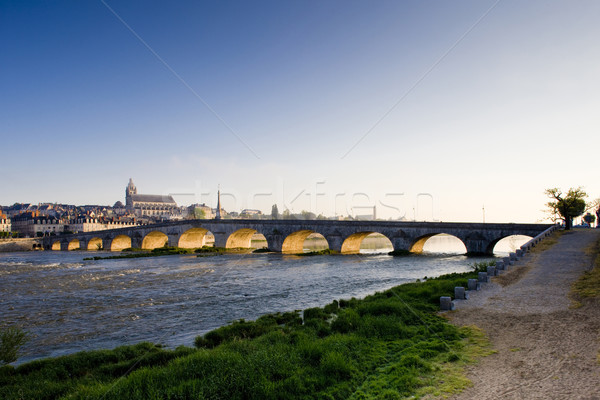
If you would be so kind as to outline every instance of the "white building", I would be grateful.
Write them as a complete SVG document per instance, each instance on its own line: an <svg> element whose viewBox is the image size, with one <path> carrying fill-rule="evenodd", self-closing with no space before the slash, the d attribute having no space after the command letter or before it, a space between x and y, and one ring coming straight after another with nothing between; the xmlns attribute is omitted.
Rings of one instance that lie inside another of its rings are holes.
<svg viewBox="0 0 600 400"><path fill-rule="evenodd" d="M7 218L1 218L0 221L0 232L11 232L11 220Z"/></svg>
<svg viewBox="0 0 600 400"><path fill-rule="evenodd" d="M100 220L96 218L79 218L69 221L65 225L67 230L74 233L97 231L127 227L138 226L138 224L132 222L110 221L106 221Z"/></svg>

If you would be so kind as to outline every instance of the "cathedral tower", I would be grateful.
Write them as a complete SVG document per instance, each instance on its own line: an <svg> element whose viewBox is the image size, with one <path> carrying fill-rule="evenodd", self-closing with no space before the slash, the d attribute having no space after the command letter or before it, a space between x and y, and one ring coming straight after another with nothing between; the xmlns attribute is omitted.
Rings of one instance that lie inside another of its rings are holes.
<svg viewBox="0 0 600 400"><path fill-rule="evenodd" d="M129 183L126 188L126 208L131 209L133 206L132 194L137 194L137 189L133 182L131 178L130 177Z"/></svg>

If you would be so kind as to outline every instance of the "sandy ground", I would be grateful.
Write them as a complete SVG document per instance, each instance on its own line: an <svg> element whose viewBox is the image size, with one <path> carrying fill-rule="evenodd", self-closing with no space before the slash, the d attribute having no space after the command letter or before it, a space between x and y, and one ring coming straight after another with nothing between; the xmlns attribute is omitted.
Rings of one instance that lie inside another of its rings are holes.
<svg viewBox="0 0 600 400"><path fill-rule="evenodd" d="M457 301L457 310L447 313L452 322L458 325L475 325L483 329L488 335L496 353L484 358L469 368L467 375L474 385L451 399L600 399L600 366L598 356L600 345L600 300L589 301L579 308L570 308L572 303L568 296L571 284L585 271L593 267L593 256L584 251L600 238L600 229L571 231L563 235L556 244L546 251L528 254L507 272L483 285L482 291L471 293L470 300Z"/></svg>

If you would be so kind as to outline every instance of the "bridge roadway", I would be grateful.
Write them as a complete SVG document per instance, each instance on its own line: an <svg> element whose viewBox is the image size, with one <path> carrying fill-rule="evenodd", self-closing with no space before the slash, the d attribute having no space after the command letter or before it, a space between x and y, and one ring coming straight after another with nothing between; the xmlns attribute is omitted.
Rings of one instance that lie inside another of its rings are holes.
<svg viewBox="0 0 600 400"><path fill-rule="evenodd" d="M547 224L483 223L404 222L392 221L342 221L320 220L185 220L99 231L52 236L43 238L44 250L71 250L78 249L119 251L126 248L134 248L151 249L167 245L188 248L202 247L205 243L206 235L209 231L215 236L215 246L230 248L251 248L251 237L257 232L265 236L270 250L287 253L299 253L303 251L304 240L313 232L321 234L327 241L330 249L350 254L359 252L362 240L371 233L380 233L387 237L392 243L394 250L404 250L414 252L421 252L427 239L438 234L447 234L455 236L463 242L469 254L493 254L494 247L499 240L512 235L524 235L534 237L551 226Z"/></svg>

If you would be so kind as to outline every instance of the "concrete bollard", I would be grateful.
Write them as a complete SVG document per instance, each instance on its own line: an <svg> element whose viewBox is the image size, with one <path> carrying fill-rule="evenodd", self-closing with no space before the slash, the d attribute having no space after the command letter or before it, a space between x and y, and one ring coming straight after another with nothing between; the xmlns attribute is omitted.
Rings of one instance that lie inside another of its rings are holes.
<svg viewBox="0 0 600 400"><path fill-rule="evenodd" d="M514 263L511 259L510 257L504 257L503 259L505 267L509 266L514 264Z"/></svg>
<svg viewBox="0 0 600 400"><path fill-rule="evenodd" d="M466 292L464 287L455 287L454 291L455 295L455 299L460 300L467 300L468 298L468 293Z"/></svg>
<svg viewBox="0 0 600 400"><path fill-rule="evenodd" d="M468 283L467 287L469 291L475 291L480 290L481 285L480 284L477 279L468 279Z"/></svg>
<svg viewBox="0 0 600 400"><path fill-rule="evenodd" d="M522 258L524 255L524 251L521 249L516 249L516 255L518 258Z"/></svg>
<svg viewBox="0 0 600 400"><path fill-rule="evenodd" d="M487 269L487 275L491 277L497 275L496 270L497 269L493 266L488 266Z"/></svg>
<svg viewBox="0 0 600 400"><path fill-rule="evenodd" d="M481 282L488 282L488 274L485 272L479 272L478 275L478 281Z"/></svg>
<svg viewBox="0 0 600 400"><path fill-rule="evenodd" d="M496 269L499 270L504 270L505 268L504 261L500 260L498 261L496 261Z"/></svg>
<svg viewBox="0 0 600 400"><path fill-rule="evenodd" d="M454 310L455 306L454 303L449 296L441 296L440 299L440 309L443 311L447 311Z"/></svg>
<svg viewBox="0 0 600 400"><path fill-rule="evenodd" d="M515 253L509 253L509 257L512 263L513 261L513 263L518 260L517 254Z"/></svg>

